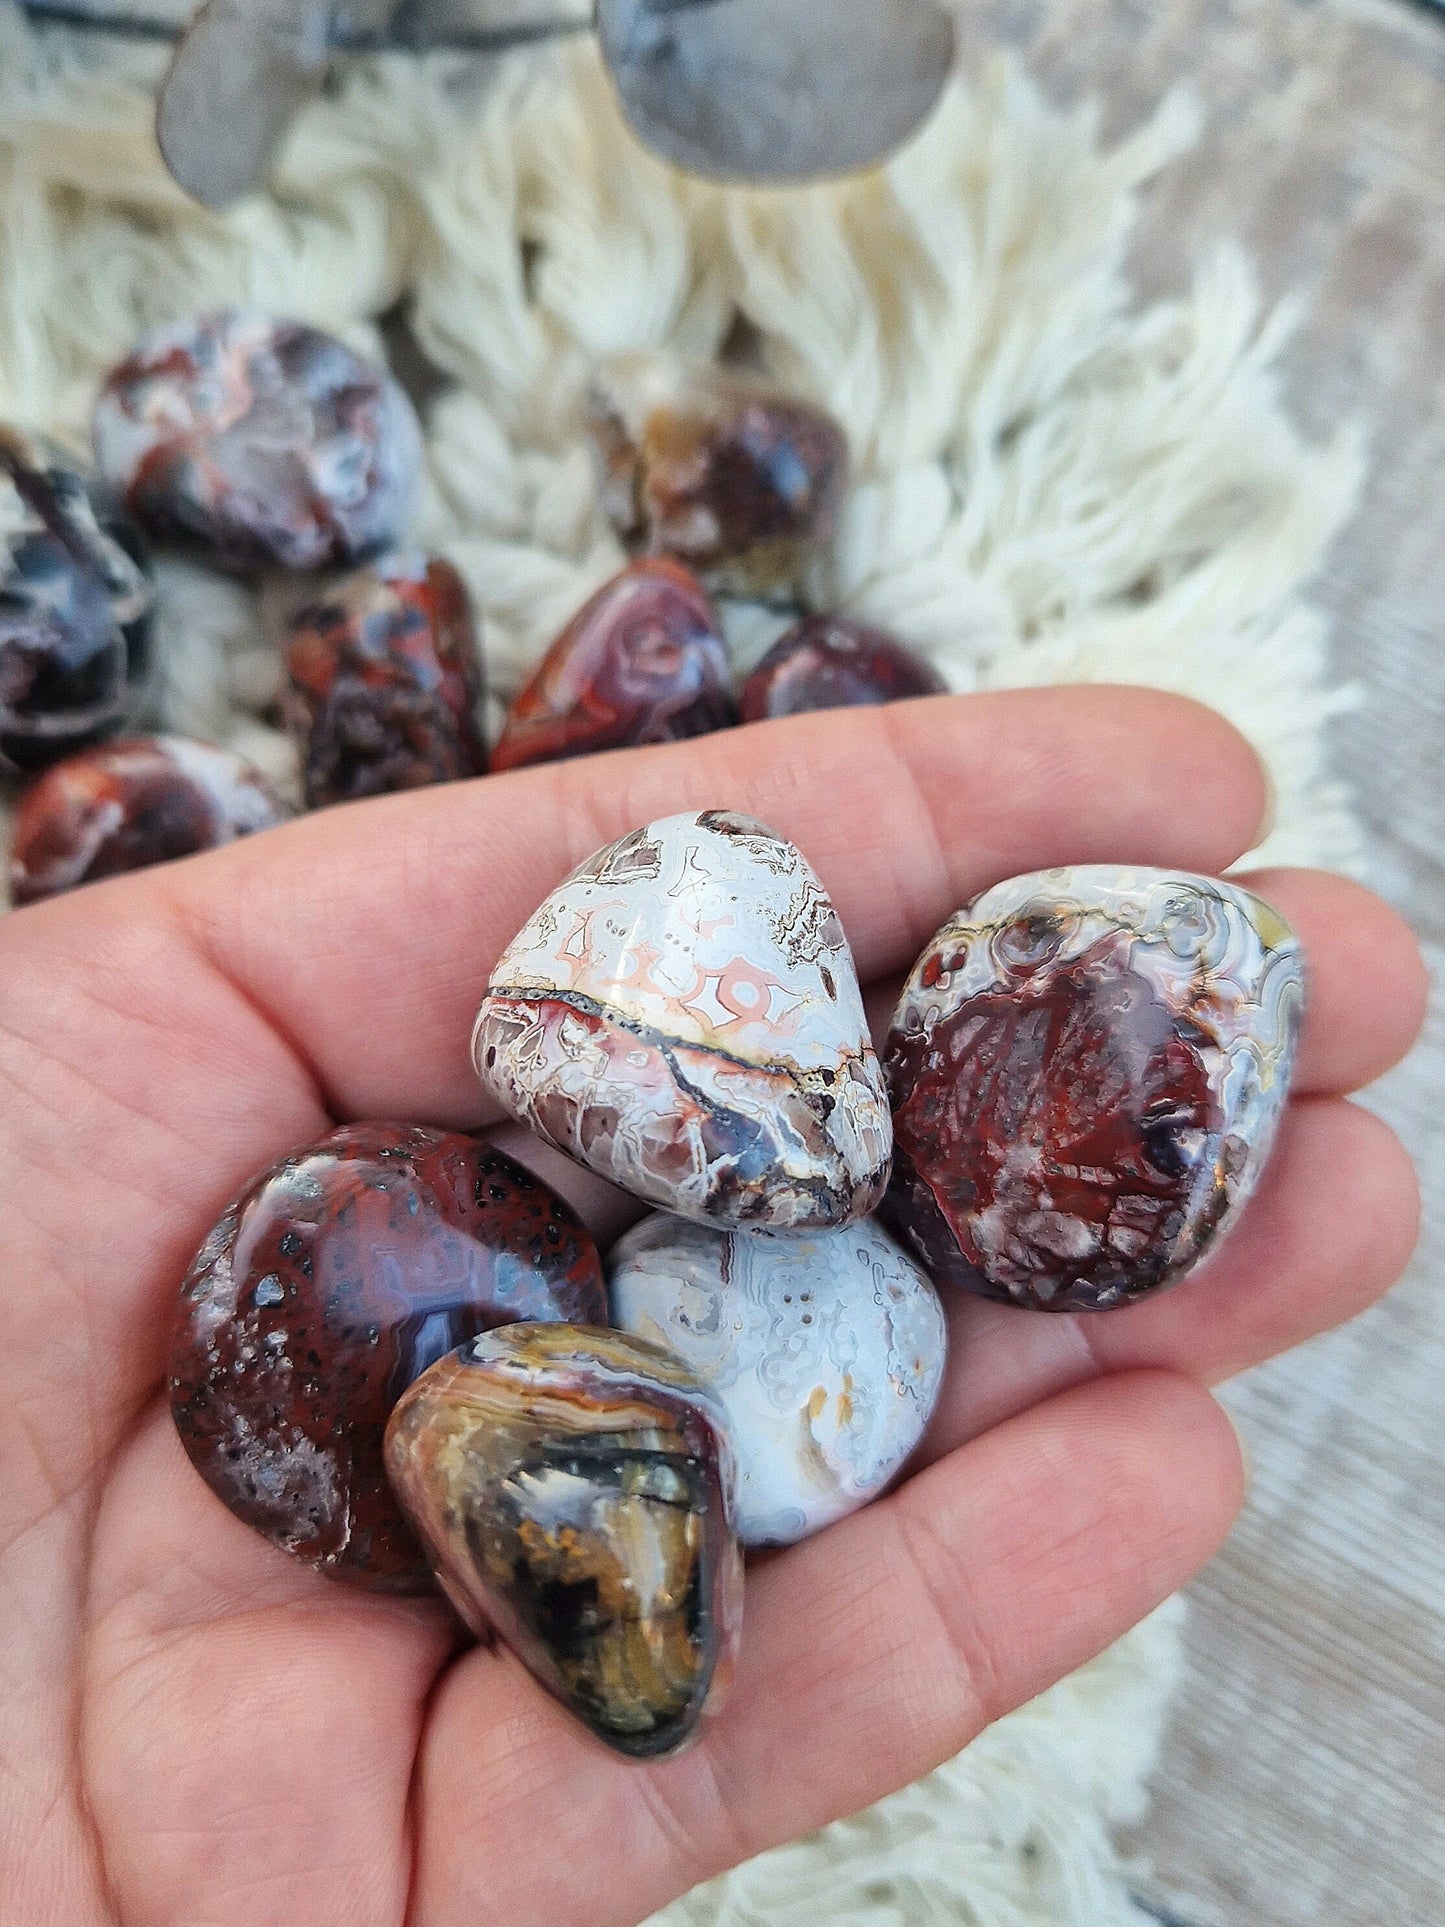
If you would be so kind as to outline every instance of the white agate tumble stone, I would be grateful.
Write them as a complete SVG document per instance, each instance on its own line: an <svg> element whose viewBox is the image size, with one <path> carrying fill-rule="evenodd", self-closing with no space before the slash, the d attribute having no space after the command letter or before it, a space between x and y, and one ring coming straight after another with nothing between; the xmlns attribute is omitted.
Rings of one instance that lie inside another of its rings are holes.
<svg viewBox="0 0 1445 1927"><path fill-rule="evenodd" d="M820 881L795 846L751 818L714 810L666 818L631 833L592 857L552 892L496 964L475 1028L472 1053L484 1086L504 1109L565 1153L652 1204L713 1227L801 1231L847 1223L867 1216L880 1203L891 1166L892 1128L884 1080L868 1031L855 965L836 912Z"/></svg>
<svg viewBox="0 0 1445 1927"><path fill-rule="evenodd" d="M802 1235L715 1231L658 1213L637 1226L615 1245L608 1269L612 1314L616 1326L673 1351L722 1404L739 1472L739 1537L750 1546L793 1544L869 1502L888 1485L918 1444L938 1398L946 1355L945 1323L938 1296L926 1275L874 1221Z"/></svg>

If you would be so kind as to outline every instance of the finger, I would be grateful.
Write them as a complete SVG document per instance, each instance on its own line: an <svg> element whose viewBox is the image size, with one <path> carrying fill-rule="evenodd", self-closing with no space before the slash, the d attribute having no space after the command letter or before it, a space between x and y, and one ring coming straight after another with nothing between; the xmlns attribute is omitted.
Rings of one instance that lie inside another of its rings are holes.
<svg viewBox="0 0 1445 1927"><path fill-rule="evenodd" d="M106 1873L117 1917L136 1922L208 1922L213 1927L254 1927L261 1921L389 1927L405 1917L410 1857L408 1805L411 1773L427 1698L454 1636L440 1605L375 1598L318 1577L238 1523L195 1475L162 1405L153 1405L116 1463L92 1534L88 1633L84 1644L79 1745L90 1812L105 1844Z"/></svg>
<svg viewBox="0 0 1445 1927"><path fill-rule="evenodd" d="M1226 1420L1206 1395L1168 1375L1118 1377L1055 1400L963 1448L883 1502L750 1574L741 1675L731 1703L697 1748L675 1761L644 1767L614 1760L574 1728L505 1654L470 1653L440 1685L420 1758L415 1927L462 1927L482 1918L565 1927L631 1923L721 1869L869 1803L948 1759L988 1723L1092 1656L1186 1580L1218 1545L1243 1496L1239 1449Z"/></svg>
<svg viewBox="0 0 1445 1927"><path fill-rule="evenodd" d="M1292 927L1303 945L1307 969L1306 1013L1293 1082L1296 1094L1340 1094L1360 1088L1383 1074L1411 1048L1424 1020L1429 983L1417 940L1402 917L1374 893L1339 875L1304 869L1278 869L1231 878L1269 902ZM905 981L901 974L869 986L866 1001L872 1033L882 1046Z"/></svg>
<svg viewBox="0 0 1445 1927"><path fill-rule="evenodd" d="M1417 939L1402 917L1373 892L1340 875L1304 869L1255 871L1235 878L1283 914L1301 940L1307 964L1306 1018L1293 1087L1300 1093L1346 1093L1375 1080L1404 1056L1417 1038L1425 1017L1429 981Z"/></svg>
<svg viewBox="0 0 1445 1927"><path fill-rule="evenodd" d="M1117 859L1215 870L1235 860L1254 838L1264 803L1262 770L1243 738L1214 713L1180 699L1137 690L1027 691L813 715L675 746L617 753L329 811L193 863L153 873L148 887L177 907L215 961L303 1048L338 1114L408 1113L438 1121L475 1122L485 1116L465 1052L470 1023L494 959L545 895L583 856L632 827L690 807L726 807L755 814L800 844L832 892L866 978L908 966L941 919L987 881L1046 863ZM100 912L99 885L86 908Z"/></svg>
<svg viewBox="0 0 1445 1927"><path fill-rule="evenodd" d="M1407 1264L1419 1230L1419 1191L1412 1164L1393 1132L1377 1117L1342 1099L1314 1099L1292 1104L1258 1192L1225 1242L1199 1270L1152 1300L1100 1314L1044 1315L991 1303L956 1290L943 1293L949 1322L950 1364L940 1404L921 1452L925 1459L943 1455L974 1435L1050 1396L1103 1373L1158 1367L1216 1384L1360 1313L1387 1290Z"/></svg>

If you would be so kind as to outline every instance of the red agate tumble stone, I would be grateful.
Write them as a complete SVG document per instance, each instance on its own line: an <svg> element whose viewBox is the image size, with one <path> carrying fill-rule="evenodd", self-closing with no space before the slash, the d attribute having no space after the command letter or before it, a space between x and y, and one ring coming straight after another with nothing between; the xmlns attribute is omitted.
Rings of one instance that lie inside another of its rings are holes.
<svg viewBox="0 0 1445 1927"><path fill-rule="evenodd" d="M314 807L481 775L486 770L486 753L477 718L482 695L482 668L465 587L454 567L442 560L409 552L393 554L334 582L296 609L286 625L287 719L301 751L303 787L307 804Z"/></svg>
<svg viewBox="0 0 1445 1927"><path fill-rule="evenodd" d="M182 737L159 736L119 740L77 753L52 767L20 796L13 831L10 882L13 903L21 906L90 882L203 852L280 823L290 814L256 768L230 751Z"/></svg>
<svg viewBox="0 0 1445 1927"><path fill-rule="evenodd" d="M670 555L690 565L712 591L766 597L788 589L833 534L848 475L848 444L842 428L829 415L770 383L730 368L677 362L658 354L616 356L598 370L589 399L588 422L600 463L603 507L622 539L645 553Z"/></svg>
<svg viewBox="0 0 1445 1927"><path fill-rule="evenodd" d="M588 602L564 631L513 704L491 762L498 771L620 747L676 741L729 727L738 721L727 651L715 614L701 583L688 569L668 558L648 558L630 565Z"/></svg>
<svg viewBox="0 0 1445 1927"><path fill-rule="evenodd" d="M942 927L907 980L887 1043L886 1066L894 1108L894 1164L887 1210L900 1234L936 1277L1006 1303L1047 1311L1099 1311L1141 1299L1185 1276L1238 1218L1264 1168L1287 1097L1305 991L1300 945L1275 911L1236 886L1209 878L1122 866L1080 866L1011 879L986 892Z"/></svg>
<svg viewBox="0 0 1445 1927"><path fill-rule="evenodd" d="M382 1463L385 1427L398 1398L421 1373L470 1336L517 1321L606 1323L606 1300L599 1255L580 1221L550 1188L501 1152L465 1135L374 1122L342 1128L266 1171L231 1205L204 1245L182 1287L170 1358L170 1396L175 1423L192 1464L231 1511L266 1538L327 1574L377 1590L417 1593L430 1587L428 1566L392 1495Z"/></svg>
<svg viewBox="0 0 1445 1927"><path fill-rule="evenodd" d="M411 405L394 378L337 339L312 327L245 309L226 309L166 324L149 333L107 379L95 408L93 435L98 469L150 536L196 550L216 566L242 572L272 567L309 570L354 562L397 541L418 497L422 466L422 433Z"/></svg>
<svg viewBox="0 0 1445 1927"><path fill-rule="evenodd" d="M842 707L879 705L946 692L947 684L931 665L884 631L834 616L822 615L807 617L786 633L762 658L743 687L740 704L744 723Z"/></svg>

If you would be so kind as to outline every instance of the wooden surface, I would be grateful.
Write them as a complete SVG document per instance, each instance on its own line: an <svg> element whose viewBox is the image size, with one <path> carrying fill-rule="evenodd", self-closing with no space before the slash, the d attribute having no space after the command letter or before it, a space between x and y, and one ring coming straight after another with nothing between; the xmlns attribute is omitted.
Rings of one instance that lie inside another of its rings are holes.
<svg viewBox="0 0 1445 1927"><path fill-rule="evenodd" d="M1341 726L1335 750L1371 830L1375 880L1409 911L1445 978L1445 20L1420 8L1345 0L993 0L982 9L987 31L1028 47L1031 66L1057 96L1100 95L1116 128L1131 126L1179 79L1193 83L1208 116L1206 144L1151 197L1135 275L1149 292L1181 286L1199 252L1222 233L1244 238L1274 292L1304 290L1312 308L1287 364L1289 392L1304 422L1325 428L1342 415L1363 415L1374 427L1374 475L1360 516L1333 556L1318 598L1336 613L1339 669L1367 685L1366 706ZM1198 1927L1441 1927L1445 1922L1445 1298L1437 1285L1445 1248L1445 1012L1438 1010L1427 1046L1370 1097L1412 1145L1426 1182L1427 1232L1411 1276L1386 1304L1353 1327L1241 1381L1227 1395L1254 1450L1254 1496L1233 1541L1195 1588L1190 1675L1138 1850L1153 1866L1140 1891L1162 1916Z"/></svg>

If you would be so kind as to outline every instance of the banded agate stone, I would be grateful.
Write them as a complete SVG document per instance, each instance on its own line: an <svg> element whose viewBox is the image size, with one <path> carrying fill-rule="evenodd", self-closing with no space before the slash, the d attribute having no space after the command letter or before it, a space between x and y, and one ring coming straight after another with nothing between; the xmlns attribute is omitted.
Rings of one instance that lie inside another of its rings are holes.
<svg viewBox="0 0 1445 1927"><path fill-rule="evenodd" d="M210 850L278 824L291 814L257 769L230 751L182 737L157 736L118 740L76 753L49 769L22 792L13 826L10 878L12 901L20 906L94 881Z"/></svg>
<svg viewBox="0 0 1445 1927"><path fill-rule="evenodd" d="M674 1357L623 1333L561 1325L518 1324L477 1338L427 1371L399 1401L387 1431L386 1460L392 1484L449 1597L474 1631L497 1630L543 1685L612 1748L636 1758L671 1754L688 1743L703 1717L717 1709L730 1683L741 1621L743 1565L733 1529L733 1472L720 1410Z"/></svg>
<svg viewBox="0 0 1445 1927"><path fill-rule="evenodd" d="M797 848L752 819L717 810L668 818L632 833L594 855L549 896L497 963L474 1032L474 1060L485 1088L507 1112L604 1178L680 1216L721 1226L800 1230L850 1222L875 1208L887 1183L891 1131L883 1078L869 1037L853 959L829 896Z"/></svg>
<svg viewBox="0 0 1445 1927"><path fill-rule="evenodd" d="M883 631L834 616L821 615L804 618L767 651L743 686L740 703L743 722L761 721L808 712L845 707L877 705L945 692L947 685L932 665Z"/></svg>
<svg viewBox="0 0 1445 1927"><path fill-rule="evenodd" d="M716 616L700 583L690 571L665 557L637 561L604 586L569 623L512 704L491 762L500 771L622 747L677 741L729 727L738 721L728 654Z"/></svg>
<svg viewBox="0 0 1445 1927"><path fill-rule="evenodd" d="M309 570L357 561L398 539L420 493L422 435L410 402L390 375L329 335L298 323L235 308L167 324L151 332L108 378L94 412L93 433L98 468L145 529L157 540L182 545L222 568L244 572L269 567Z"/></svg>
<svg viewBox="0 0 1445 1927"><path fill-rule="evenodd" d="M468 1135L376 1122L340 1128L262 1173L227 1210L198 1255L182 1288L170 1353L170 1405L185 1449L206 1483L236 1516L278 1546L328 1575L379 1590L410 1593L431 1588L428 1568L387 1484L383 1462L384 1427L401 1392L429 1366L475 1332L510 1322L605 1318L601 1261L586 1230L558 1196L516 1162Z"/></svg>
<svg viewBox="0 0 1445 1927"><path fill-rule="evenodd" d="M293 609L285 625L288 724L300 750L305 798L311 808L475 776L488 766L478 718L483 692L482 666L465 585L449 562L413 551L395 552L328 584Z"/></svg>
<svg viewBox="0 0 1445 1927"><path fill-rule="evenodd" d="M126 718L144 668L153 594L140 558L140 534L98 501L89 478L55 447L0 428L0 772L37 770L118 728Z"/></svg>
<svg viewBox="0 0 1445 1927"><path fill-rule="evenodd" d="M933 1274L1000 1301L1051 1311L1100 1310L1137 1300L1179 1279L1229 1226L1258 1181L1287 1096L1304 999L1300 946L1282 919L1261 900L1226 882L1153 870L1090 866L1024 876L986 892L940 931L916 965L899 1004L886 1050L896 1141L890 1217Z"/></svg>
<svg viewBox="0 0 1445 1927"><path fill-rule="evenodd" d="M720 1401L738 1468L738 1531L745 1546L786 1545L817 1531L879 1496L914 1451L937 1402L947 1352L943 1311L929 1278L874 1221L804 1235L719 1232L659 1214L634 1227L614 1248L607 1265L614 1324L675 1353Z"/></svg>
<svg viewBox="0 0 1445 1927"><path fill-rule="evenodd" d="M696 570L710 591L764 597L792 587L815 551L832 536L848 475L848 447L842 429L829 415L766 382L717 367L679 363L658 354L615 357L600 368L590 398L589 423L601 466L604 508L622 539L649 553L671 555Z"/></svg>

